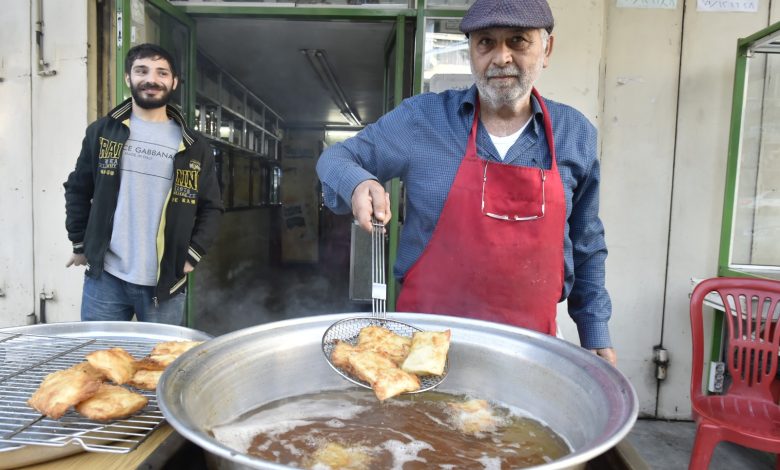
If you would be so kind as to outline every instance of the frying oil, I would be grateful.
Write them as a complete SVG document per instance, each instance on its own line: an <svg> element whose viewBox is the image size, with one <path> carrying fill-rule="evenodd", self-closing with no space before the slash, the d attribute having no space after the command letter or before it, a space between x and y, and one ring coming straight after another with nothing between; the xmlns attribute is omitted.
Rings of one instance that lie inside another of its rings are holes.
<svg viewBox="0 0 780 470"><path fill-rule="evenodd" d="M288 398L269 403L243 416L236 421L213 429L213 435L227 446L271 462L313 470L340 469L349 470L372 469L412 470L436 468L445 470L462 468L494 470L535 466L556 460L572 452L564 440L543 424L508 407L464 396L437 392L401 396L379 402L370 390L355 390L324 392Z"/></svg>

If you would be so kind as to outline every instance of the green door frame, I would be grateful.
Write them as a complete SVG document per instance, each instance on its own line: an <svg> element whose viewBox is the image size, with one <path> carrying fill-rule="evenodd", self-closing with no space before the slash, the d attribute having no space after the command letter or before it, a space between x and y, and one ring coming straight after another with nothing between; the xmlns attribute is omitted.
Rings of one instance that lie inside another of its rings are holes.
<svg viewBox="0 0 780 470"><path fill-rule="evenodd" d="M387 282L387 310L396 311L396 300L399 293L399 285L393 273L393 269L397 257L400 234L399 212L400 200L400 178L395 178L389 182L391 213L396 215L391 220L387 229L389 234L388 253L388 263L386 276ZM404 98L404 88L405 42L405 17L401 15L396 17L395 36L390 49L395 49L395 61L392 65L394 69L393 90L393 108L398 106ZM389 49L385 55L389 58ZM386 67L391 66L386 60Z"/></svg>
<svg viewBox="0 0 780 470"><path fill-rule="evenodd" d="M758 275L744 270L739 270L731 268L732 238L733 226L736 208L737 194L737 181L741 152L742 123L748 74L748 60L750 56L750 47L759 40L780 30L780 21L747 37L739 39L737 43L730 123L726 177L724 193L718 262L718 276L725 277L762 277ZM721 361L723 356L723 335L724 311L716 309L713 323L710 356L710 362L716 362Z"/></svg>
<svg viewBox="0 0 780 470"><path fill-rule="evenodd" d="M761 275L743 270L733 269L731 266L732 236L737 197L737 178L741 152L742 125L748 70L748 60L751 54L750 49L756 42L780 30L780 22L777 22L745 38L739 39L737 43L736 58L733 90L727 165L718 263L718 276L751 277L761 278Z"/></svg>

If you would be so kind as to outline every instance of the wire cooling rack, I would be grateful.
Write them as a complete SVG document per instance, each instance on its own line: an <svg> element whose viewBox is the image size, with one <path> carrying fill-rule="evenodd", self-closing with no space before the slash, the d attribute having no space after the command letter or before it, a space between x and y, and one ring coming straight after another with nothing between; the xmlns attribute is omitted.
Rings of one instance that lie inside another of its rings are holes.
<svg viewBox="0 0 780 470"><path fill-rule="evenodd" d="M106 423L89 420L71 409L62 417L56 420L43 416L27 404L28 400L48 374L68 368L85 360L85 355L93 351L121 347L138 359L147 355L159 340L153 340L112 338L104 339L41 336L0 332L0 451L28 444L61 447L71 443L81 445L86 451L118 453L126 453L134 449L162 423L164 418L158 407L155 391L133 390L146 396L149 401L145 408L129 418Z"/></svg>

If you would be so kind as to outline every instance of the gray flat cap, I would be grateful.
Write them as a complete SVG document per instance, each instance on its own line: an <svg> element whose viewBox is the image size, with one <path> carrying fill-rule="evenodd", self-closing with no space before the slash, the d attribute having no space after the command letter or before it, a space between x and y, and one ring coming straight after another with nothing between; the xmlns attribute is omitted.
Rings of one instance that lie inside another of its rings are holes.
<svg viewBox="0 0 780 470"><path fill-rule="evenodd" d="M476 0L464 15L460 25L460 30L464 33L468 34L474 31L491 28L501 27L516 28L543 28L551 32L554 25L554 20L550 7L546 0Z"/></svg>

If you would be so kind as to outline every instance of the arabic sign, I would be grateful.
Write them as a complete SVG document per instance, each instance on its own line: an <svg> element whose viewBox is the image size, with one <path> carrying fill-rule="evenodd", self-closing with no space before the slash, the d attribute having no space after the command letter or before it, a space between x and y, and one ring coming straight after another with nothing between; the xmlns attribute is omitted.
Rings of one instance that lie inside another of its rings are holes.
<svg viewBox="0 0 780 470"><path fill-rule="evenodd" d="M676 0L617 0L617 8L635 8L658 9L676 9L678 1Z"/></svg>
<svg viewBox="0 0 780 470"><path fill-rule="evenodd" d="M697 11L720 12L758 12L759 0L697 0Z"/></svg>

